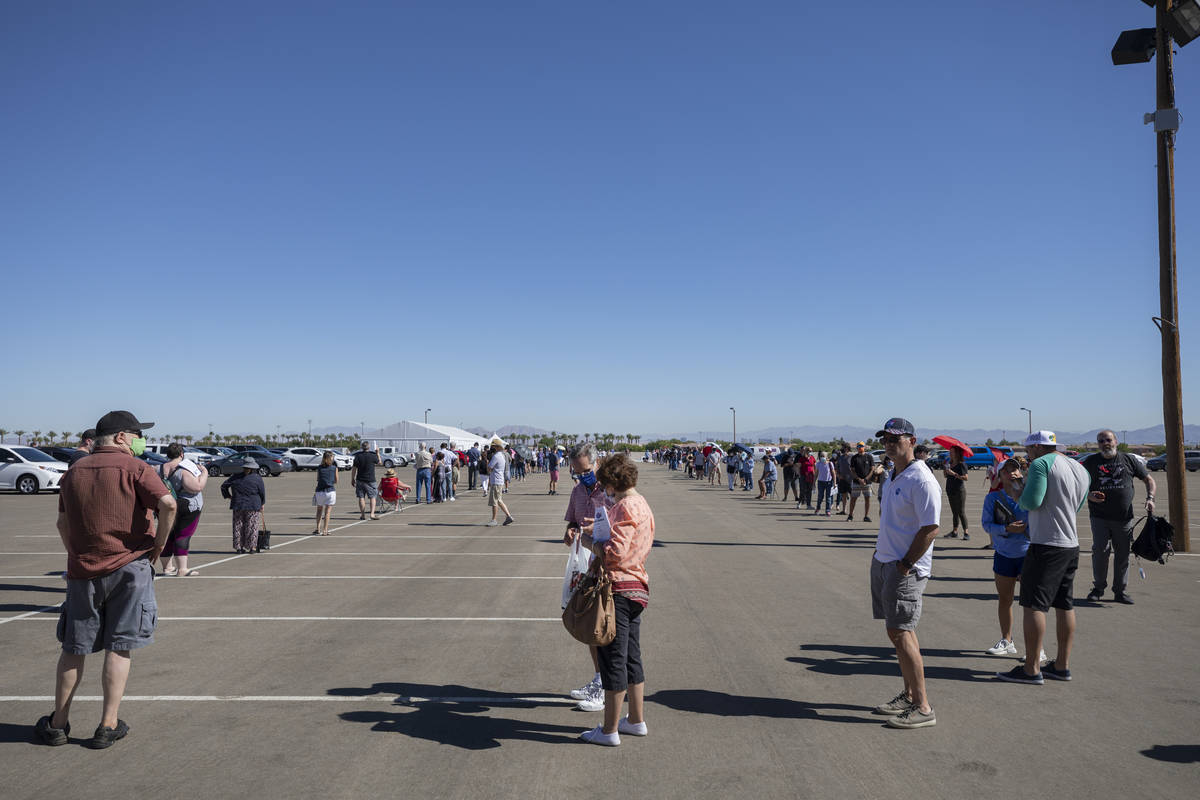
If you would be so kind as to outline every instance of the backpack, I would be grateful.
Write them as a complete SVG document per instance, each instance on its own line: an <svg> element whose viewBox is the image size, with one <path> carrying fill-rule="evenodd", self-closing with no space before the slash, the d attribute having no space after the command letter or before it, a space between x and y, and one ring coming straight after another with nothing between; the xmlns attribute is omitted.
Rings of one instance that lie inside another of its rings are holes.
<svg viewBox="0 0 1200 800"><path fill-rule="evenodd" d="M1160 516L1148 515L1142 531L1136 538L1131 547L1133 554L1139 558L1166 564L1169 558L1173 553L1173 527L1166 518Z"/></svg>

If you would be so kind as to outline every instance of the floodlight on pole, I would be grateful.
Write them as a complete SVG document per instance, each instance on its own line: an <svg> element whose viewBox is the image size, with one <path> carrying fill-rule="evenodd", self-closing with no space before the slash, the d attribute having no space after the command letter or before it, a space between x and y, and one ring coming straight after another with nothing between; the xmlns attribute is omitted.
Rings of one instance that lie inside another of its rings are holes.
<svg viewBox="0 0 1200 800"><path fill-rule="evenodd" d="M1164 26L1171 36L1180 47L1185 46L1200 35L1200 2L1196 0L1176 0L1174 6L1166 16L1164 20Z"/></svg>
<svg viewBox="0 0 1200 800"><path fill-rule="evenodd" d="M424 416L424 421L426 425L428 422L428 413L433 409L429 408L428 407L425 411Z"/></svg>
<svg viewBox="0 0 1200 800"><path fill-rule="evenodd" d="M733 444L736 445L737 444L736 429L736 409L733 407L729 407L729 409L733 414Z"/></svg>
<svg viewBox="0 0 1200 800"><path fill-rule="evenodd" d="M1119 36L1111 51L1113 65L1121 65L1150 62L1155 54L1156 46L1156 28L1142 28L1123 31Z"/></svg>
<svg viewBox="0 0 1200 800"><path fill-rule="evenodd" d="M1028 418L1028 431L1031 435L1032 431L1032 412L1029 408L1021 407L1020 410L1027 412Z"/></svg>

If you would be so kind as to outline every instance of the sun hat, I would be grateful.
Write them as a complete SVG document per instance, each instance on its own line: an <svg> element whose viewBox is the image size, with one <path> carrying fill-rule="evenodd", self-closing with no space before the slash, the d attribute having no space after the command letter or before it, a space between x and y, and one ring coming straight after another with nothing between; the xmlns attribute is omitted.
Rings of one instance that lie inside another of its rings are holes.
<svg viewBox="0 0 1200 800"><path fill-rule="evenodd" d="M390 468L386 470L385 475L387 477L394 477L396 474L395 470L391 468Z"/></svg>
<svg viewBox="0 0 1200 800"><path fill-rule="evenodd" d="M257 462L252 458L247 458L242 461L241 465L243 469L257 469L259 466Z"/></svg>

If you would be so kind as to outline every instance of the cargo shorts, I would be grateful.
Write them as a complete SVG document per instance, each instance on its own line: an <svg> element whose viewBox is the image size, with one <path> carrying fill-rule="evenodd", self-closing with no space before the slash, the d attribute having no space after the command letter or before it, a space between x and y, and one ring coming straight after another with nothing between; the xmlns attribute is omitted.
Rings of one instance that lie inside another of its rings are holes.
<svg viewBox="0 0 1200 800"><path fill-rule="evenodd" d="M153 569L148 557L144 556L105 576L89 579L68 579L66 598L61 608L56 634L66 654L84 655L104 650L127 651L140 648L152 643L157 621L157 607L153 584Z"/></svg>
<svg viewBox="0 0 1200 800"><path fill-rule="evenodd" d="M883 563L872 557L871 562L871 588L873 615L875 619L884 619L886 629L915 631L922 612L923 595L929 576L920 577L911 569L907 575L902 575L898 568L899 561Z"/></svg>

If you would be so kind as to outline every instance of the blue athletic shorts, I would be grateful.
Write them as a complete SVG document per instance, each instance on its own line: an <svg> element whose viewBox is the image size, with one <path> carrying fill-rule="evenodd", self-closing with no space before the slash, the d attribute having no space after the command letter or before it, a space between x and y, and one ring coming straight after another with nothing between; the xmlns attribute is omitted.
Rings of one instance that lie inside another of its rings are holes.
<svg viewBox="0 0 1200 800"><path fill-rule="evenodd" d="M1020 576L1025 557L1015 558L1010 558L995 552L993 559L993 570L995 574L1007 577L1015 578Z"/></svg>

